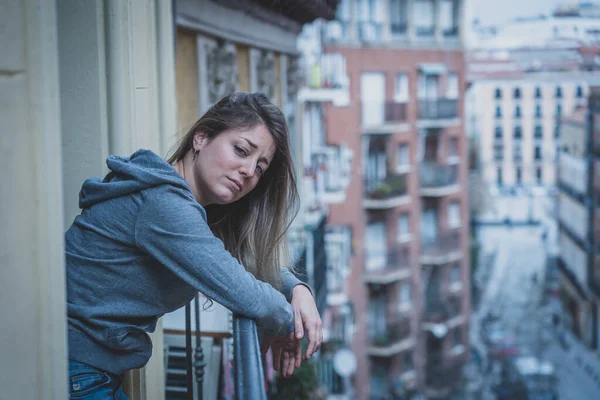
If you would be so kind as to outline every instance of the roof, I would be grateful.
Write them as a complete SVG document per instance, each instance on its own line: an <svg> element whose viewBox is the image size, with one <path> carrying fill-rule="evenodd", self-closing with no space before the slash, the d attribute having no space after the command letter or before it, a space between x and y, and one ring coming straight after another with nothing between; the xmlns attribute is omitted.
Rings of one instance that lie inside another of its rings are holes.
<svg viewBox="0 0 600 400"><path fill-rule="evenodd" d="M321 18L332 21L335 17L335 12L340 0L304 0L300 1L294 0L251 0L268 10L284 16L299 23L304 24L312 22L316 19Z"/></svg>

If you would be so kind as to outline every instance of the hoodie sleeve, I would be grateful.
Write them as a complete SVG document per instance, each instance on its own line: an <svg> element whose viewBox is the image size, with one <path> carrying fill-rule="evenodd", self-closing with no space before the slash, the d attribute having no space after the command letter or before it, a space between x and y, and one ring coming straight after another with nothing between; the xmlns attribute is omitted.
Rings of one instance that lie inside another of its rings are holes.
<svg viewBox="0 0 600 400"><path fill-rule="evenodd" d="M312 289L305 283L299 279L291 272L287 268L283 267L281 270L282 276L282 285L281 292L285 295L287 300L291 303L292 299L293 289L298 285L302 285L308 288L312 295Z"/></svg>
<svg viewBox="0 0 600 400"><path fill-rule="evenodd" d="M137 218L135 232L136 245L153 257L183 280L204 294L236 313L255 320L274 334L284 335L294 330L294 315L291 306L283 295L267 283L258 280L250 273L225 249L223 244L210 230L205 219L205 213L199 204L173 189L162 190L156 189L147 194Z"/></svg>

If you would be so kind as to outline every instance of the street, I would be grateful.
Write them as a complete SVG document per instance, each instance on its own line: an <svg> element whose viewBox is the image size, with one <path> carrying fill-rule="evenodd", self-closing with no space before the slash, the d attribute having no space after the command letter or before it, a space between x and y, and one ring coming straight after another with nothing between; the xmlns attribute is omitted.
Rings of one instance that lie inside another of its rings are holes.
<svg viewBox="0 0 600 400"><path fill-rule="evenodd" d="M501 362L493 358L486 342L482 329L491 318L496 328L514 343L519 356L533 356L540 360L553 362L557 378L558 392L560 400L600 399L600 360L568 334L552 324L552 310L560 310L558 297L544 298L544 282L547 254L556 254L556 223L550 216L552 212L552 204L548 198L538 196L532 200L528 198L496 197L496 209L486 217L486 222L478 227L477 234L480 245L480 268L475 279L480 281L482 289L480 304L471 317L471 346L481 357L481 372L483 376L482 399L496 399L492 388L500 383ZM536 224L497 224L509 217L514 221L527 221L531 214ZM530 203L534 205L529 212Z"/></svg>

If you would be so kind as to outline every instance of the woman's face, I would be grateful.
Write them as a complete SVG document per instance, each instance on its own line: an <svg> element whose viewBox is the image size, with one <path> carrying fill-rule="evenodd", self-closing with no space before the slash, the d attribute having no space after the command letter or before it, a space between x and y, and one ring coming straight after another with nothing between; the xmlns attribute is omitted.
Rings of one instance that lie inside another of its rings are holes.
<svg viewBox="0 0 600 400"><path fill-rule="evenodd" d="M197 133L194 138L194 150L200 150L194 162L193 170L194 180L200 203L204 206L212 204L228 204L238 200L253 190L271 163L276 149L272 134L261 124L248 130L236 129L227 130L210 140L202 133Z"/></svg>

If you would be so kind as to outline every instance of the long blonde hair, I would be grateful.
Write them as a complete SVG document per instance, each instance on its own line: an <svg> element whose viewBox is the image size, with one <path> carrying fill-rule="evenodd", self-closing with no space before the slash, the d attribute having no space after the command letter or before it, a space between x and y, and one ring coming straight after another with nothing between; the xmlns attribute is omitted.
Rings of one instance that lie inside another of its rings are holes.
<svg viewBox="0 0 600 400"><path fill-rule="evenodd" d="M269 283L277 288L281 287L280 262L284 254L285 235L298 210L299 199L290 148L288 129L283 113L261 93L236 92L220 100L205 113L184 136L175 152L167 161L172 164L181 160L192 148L194 136L197 132L202 132L211 140L224 131L230 129L251 129L261 124L265 126L274 139L276 150L269 167L251 192L236 202L224 205L211 205L206 207L209 225L213 233L222 240L226 249L249 271L258 279Z"/></svg>

